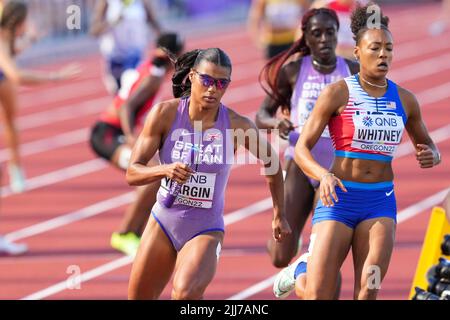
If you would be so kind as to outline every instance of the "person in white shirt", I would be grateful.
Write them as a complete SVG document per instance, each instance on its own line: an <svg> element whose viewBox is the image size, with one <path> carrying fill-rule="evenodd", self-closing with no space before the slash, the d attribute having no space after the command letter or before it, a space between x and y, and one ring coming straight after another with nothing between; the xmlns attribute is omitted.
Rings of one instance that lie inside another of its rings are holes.
<svg viewBox="0 0 450 320"><path fill-rule="evenodd" d="M148 35L148 27L150 26L158 36L161 31L160 25L154 16L150 1L146 0L100 0L96 2L93 20L90 30L90 34L100 38L100 50L105 60L106 68L104 78L105 85L108 91L113 94L117 93L121 86L121 75L128 69L135 69L140 63L149 42Z"/></svg>

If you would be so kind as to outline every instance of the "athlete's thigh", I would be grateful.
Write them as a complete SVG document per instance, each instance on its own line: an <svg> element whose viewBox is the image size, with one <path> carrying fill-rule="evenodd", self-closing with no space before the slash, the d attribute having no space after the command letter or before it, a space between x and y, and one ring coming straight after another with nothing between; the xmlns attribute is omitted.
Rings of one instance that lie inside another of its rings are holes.
<svg viewBox="0 0 450 320"><path fill-rule="evenodd" d="M17 111L17 87L12 84L9 80L4 79L0 81L0 96L1 114L5 121L12 121Z"/></svg>
<svg viewBox="0 0 450 320"><path fill-rule="evenodd" d="M335 294L339 271L349 251L351 245L353 233L353 229L340 222L331 220L326 220L316 223L314 226L315 240L308 259L307 278L306 289L307 293L313 293L321 296L327 299L332 299Z"/></svg>
<svg viewBox="0 0 450 320"><path fill-rule="evenodd" d="M395 221L391 218L382 217L363 221L357 225L353 238L352 249L353 258L355 273L355 296L361 287L367 286L369 277L381 282L387 272L394 244L396 226Z"/></svg>
<svg viewBox="0 0 450 320"><path fill-rule="evenodd" d="M172 244L154 218L151 217L143 233L138 251L133 264L130 278L129 293L129 298L144 299L154 299L158 298L171 276L175 265L177 254Z"/></svg>
<svg viewBox="0 0 450 320"><path fill-rule="evenodd" d="M179 288L192 287L200 291L205 289L212 279L215 273L223 239L223 232L212 232L197 236L186 243L180 251L178 255L175 271L174 280L174 288Z"/></svg>

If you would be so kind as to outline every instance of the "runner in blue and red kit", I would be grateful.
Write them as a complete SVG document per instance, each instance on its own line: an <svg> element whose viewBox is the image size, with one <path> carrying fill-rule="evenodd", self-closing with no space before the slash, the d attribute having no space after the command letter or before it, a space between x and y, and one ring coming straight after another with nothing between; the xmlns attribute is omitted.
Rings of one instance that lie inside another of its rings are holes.
<svg viewBox="0 0 450 320"><path fill-rule="evenodd" d="M224 234L224 195L236 149L241 144L262 160L262 146L266 147L270 156L265 162L267 180L269 184L274 206L273 236L279 242L291 231L284 217L283 200L284 194L282 172L277 155L268 142L262 140L254 124L246 118L239 115L220 102L230 82L231 72L231 61L223 51L217 48L191 51L181 56L176 62L174 75L172 79L175 99L163 102L154 106L146 120L144 128L135 145L127 173L128 183L141 186L161 179L161 186L147 226L143 234L140 246L131 272L129 288L129 299L154 299L158 298L174 272L172 299L200 299L215 273ZM171 184L175 182L183 185L173 205L165 206ZM248 139L238 139L234 133L243 132L254 130L257 140L253 146ZM148 168L147 164L159 149L161 165ZM194 163L189 158L193 145L197 150Z"/></svg>
<svg viewBox="0 0 450 320"><path fill-rule="evenodd" d="M290 144L285 153L286 167L285 190L285 200L286 216L292 229L291 235L283 243L268 242L268 250L274 266L285 268L299 250L299 240L305 224L315 203L315 194L319 184L317 180L309 179L293 161L295 143L313 109L320 92L328 85L358 72L360 65L335 55L339 22L335 12L329 9L322 8L309 10L302 19L302 26L303 36L285 53L274 58L267 63L262 72L261 77L267 84L266 90L268 94L256 116L256 123L260 129L278 129L280 137L284 139L295 135L296 139L290 139ZM329 168L334 158L332 142L327 128L323 133L312 152L319 163L324 167ZM286 119L279 119L275 116L280 108Z"/></svg>
<svg viewBox="0 0 450 320"><path fill-rule="evenodd" d="M359 75L349 77L330 85L322 91L297 143L295 151L295 161L308 176L320 181L320 199L313 215L313 232L315 240L307 259L304 299L332 299L337 285L338 273L351 247L355 272L354 299L376 299L382 281L387 271L394 243L397 212L393 181L392 159L406 129L416 150L416 156L421 168L430 168L440 163L439 151L431 139L422 119L418 102L413 94L386 78L393 56L393 39L388 27L389 19L381 14L381 9L377 8L380 14L378 26L371 24L372 13L367 6L356 8L352 15L352 29L356 43L354 55L361 62ZM324 168L314 158L311 151L328 124L336 155L331 169ZM375 273L379 282L373 285L369 277Z"/></svg>

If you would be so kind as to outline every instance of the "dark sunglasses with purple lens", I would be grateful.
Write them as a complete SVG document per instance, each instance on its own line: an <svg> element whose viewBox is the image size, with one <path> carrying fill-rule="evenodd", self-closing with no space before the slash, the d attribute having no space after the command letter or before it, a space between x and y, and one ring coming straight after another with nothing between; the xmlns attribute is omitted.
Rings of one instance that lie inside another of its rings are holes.
<svg viewBox="0 0 450 320"><path fill-rule="evenodd" d="M215 85L217 89L221 90L226 88L229 84L231 81L230 79L226 79L220 78L222 79L217 79L206 74L199 73L198 71L194 70L193 70L199 77L200 80L203 86L208 88L213 85Z"/></svg>

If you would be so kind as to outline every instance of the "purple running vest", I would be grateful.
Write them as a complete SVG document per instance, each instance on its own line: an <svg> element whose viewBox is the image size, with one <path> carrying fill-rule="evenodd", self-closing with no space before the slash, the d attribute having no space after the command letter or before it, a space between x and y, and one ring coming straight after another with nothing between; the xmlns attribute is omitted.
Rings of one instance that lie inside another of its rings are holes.
<svg viewBox="0 0 450 320"><path fill-rule="evenodd" d="M224 231L223 211L225 190L234 158L234 147L232 137L227 130L231 128L228 111L224 105L220 104L217 119L213 128L202 131L195 131L189 119L189 97L180 100L176 117L168 134L159 152L161 164L169 164L175 162L184 162L193 144L199 149L194 163L189 166L197 173L192 175L189 181L181 187L179 194L171 208L166 208L163 204L171 184L171 179L163 178L157 196L157 201L152 210L153 215L173 244L177 251L181 249L187 241L200 234L210 231Z"/></svg>
<svg viewBox="0 0 450 320"><path fill-rule="evenodd" d="M351 75L349 68L344 58L337 56L336 66L335 70L329 74L323 74L314 69L311 56L309 55L302 58L300 70L291 99L291 122L298 127L296 131L300 133L309 117L322 90L328 85ZM329 130L327 126L317 143L311 152L316 161L321 165L326 168L330 167L334 157L334 150L330 136ZM295 144L289 146L285 152L285 158L289 158L293 159ZM318 187L318 181L310 179L310 181L314 187Z"/></svg>

